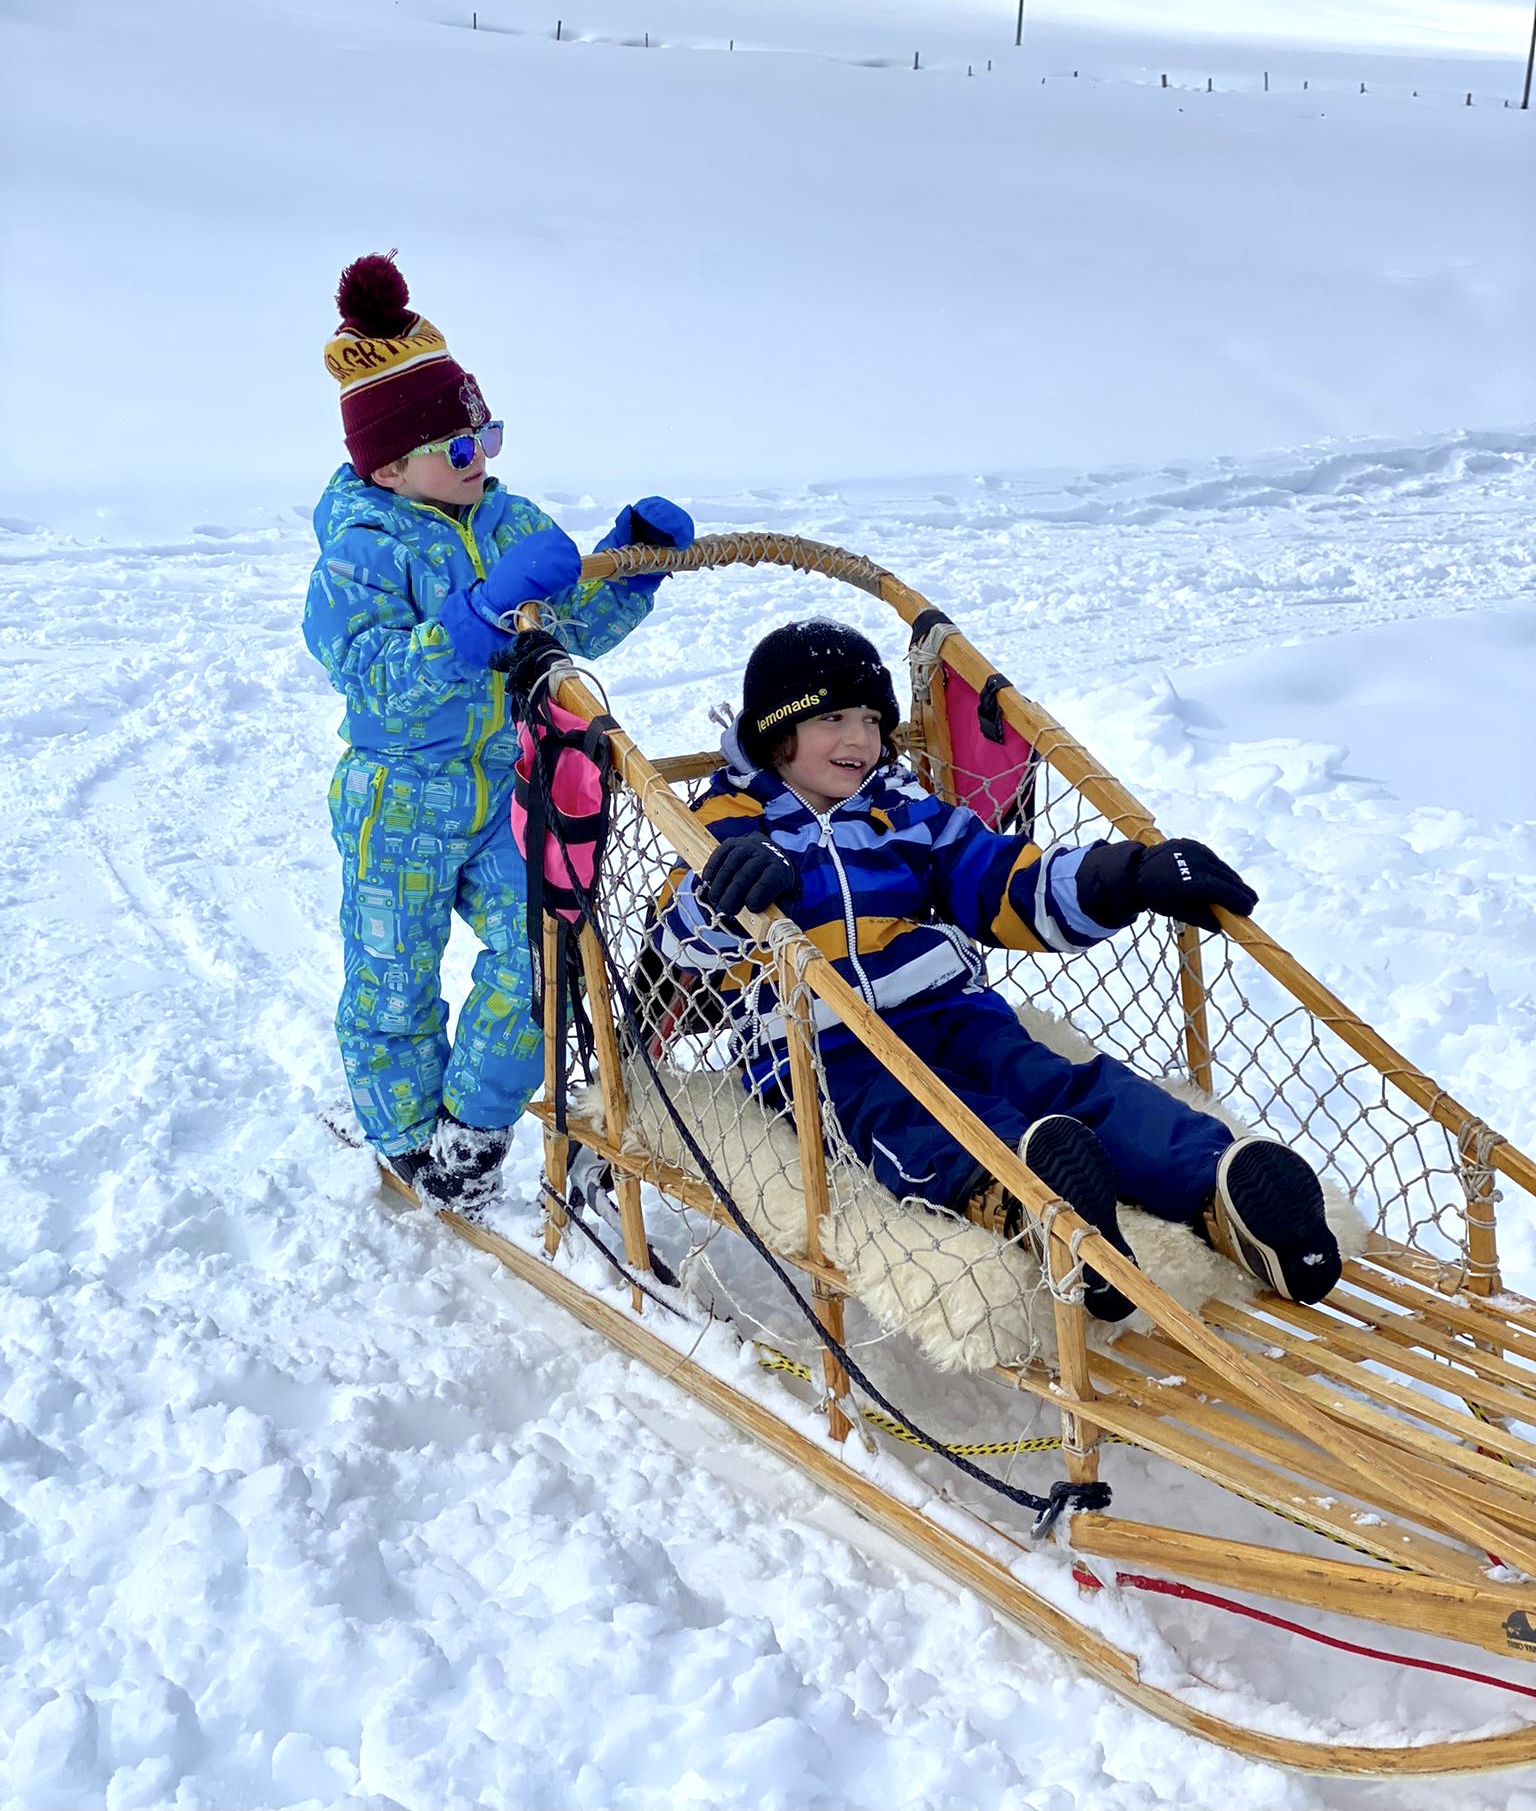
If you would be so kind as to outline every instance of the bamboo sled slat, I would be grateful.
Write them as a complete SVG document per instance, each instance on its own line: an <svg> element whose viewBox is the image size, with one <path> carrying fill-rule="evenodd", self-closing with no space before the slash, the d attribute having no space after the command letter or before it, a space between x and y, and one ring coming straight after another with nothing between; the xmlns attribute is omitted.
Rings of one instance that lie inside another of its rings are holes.
<svg viewBox="0 0 1536 1811"><path fill-rule="evenodd" d="M1511 1627L1522 1630L1536 1601L1536 1594L1490 1584L1479 1588L1342 1561L1285 1553L1248 1543L1146 1525L1086 1512L1073 1519L1073 1550L1126 1565L1151 1566L1179 1577L1338 1614L1352 1615L1386 1626L1423 1631L1445 1639L1472 1643L1497 1656L1536 1660L1536 1653L1511 1637Z"/></svg>
<svg viewBox="0 0 1536 1811"><path fill-rule="evenodd" d="M1400 1416L1394 1416L1310 1378L1291 1378L1291 1384L1330 1413L1372 1436L1400 1446L1429 1466L1446 1468L1441 1487L1476 1494L1475 1500L1486 1502L1502 1519L1536 1523L1536 1480L1505 1460L1437 1435ZM1168 1372L1171 1366L1182 1365L1190 1388L1219 1393L1219 1379L1163 1340L1129 1333L1116 1342L1115 1353L1146 1365L1151 1373ZM1468 1418L1469 1437L1477 1437L1481 1426ZM1458 1471L1465 1475L1459 1481L1452 1474Z"/></svg>
<svg viewBox="0 0 1536 1811"><path fill-rule="evenodd" d="M1536 1389L1536 1372L1480 1349L1469 1340L1430 1324L1428 1317L1395 1313L1390 1307L1379 1306L1341 1285L1326 1298L1329 1311L1357 1320L1389 1341L1461 1364L1482 1379L1522 1392ZM1536 1397L1530 1406L1536 1413Z"/></svg>
<svg viewBox="0 0 1536 1811"><path fill-rule="evenodd" d="M1345 1279L1370 1289L1470 1337L1501 1344L1536 1361L1536 1315L1529 1315L1511 1298L1447 1294L1419 1276L1418 1268L1391 1252L1368 1248L1365 1261L1356 1260L1345 1266Z"/></svg>
<svg viewBox="0 0 1536 1811"><path fill-rule="evenodd" d="M1536 1446L1495 1424L1490 1425L1458 1411L1406 1385L1384 1377L1333 1351L1318 1340L1303 1338L1292 1329L1264 1321L1256 1315L1224 1303L1208 1302L1202 1313L1213 1326L1243 1334L1285 1354L1278 1362L1290 1369L1291 1364L1330 1378L1419 1420L1438 1427L1458 1439L1472 1439L1506 1456L1513 1465L1529 1466L1536 1462Z"/></svg>
<svg viewBox="0 0 1536 1811"><path fill-rule="evenodd" d="M1206 1425L1185 1425L1182 1414L1191 1400L1186 1396L1144 1408L1106 1390L1097 1397L1094 1411L1107 1430L1286 1519L1295 1519L1343 1545L1388 1563L1442 1577L1478 1582L1482 1569L1464 1549L1427 1537L1398 1520L1361 1524L1353 1517L1367 1508L1363 1500L1354 1513L1337 1508L1337 1492L1327 1492L1303 1474L1284 1473L1219 1443ZM1050 1381L1027 1373L1012 1374L1016 1385L1054 1403L1058 1400Z"/></svg>
<svg viewBox="0 0 1536 1811"><path fill-rule="evenodd" d="M1382 1366L1489 1410L1519 1420L1531 1413L1532 1405L1524 1394L1421 1354L1370 1329L1359 1329L1273 1297L1263 1300L1264 1312L1274 1319L1312 1335L1315 1341L1341 1356Z"/></svg>
<svg viewBox="0 0 1536 1811"><path fill-rule="evenodd" d="M1420 1517L1431 1538L1427 1541L1398 1519L1377 1523L1378 1511L1390 1519L1402 1514L1391 1493L1364 1486L1325 1457L1265 1426L1183 1393L1148 1388L1130 1369L1103 1360L1094 1370L1114 1395L1204 1441L1211 1448L1204 1474L1219 1483L1226 1469L1239 1476L1234 1460L1242 1460L1242 1477L1254 1478L1248 1455L1277 1470L1280 1486L1290 1485L1290 1508L1312 1518L1319 1506L1330 1511L1327 1525L1350 1544L1393 1562L1440 1574L1478 1581L1483 1575L1483 1555L1458 1550L1433 1537L1455 1534L1444 1517ZM1272 1485L1265 1500L1284 1511L1288 1499ZM1483 1526L1512 1535L1486 1514ZM1359 1435L1361 1453L1369 1455L1374 1446ZM1347 1507L1337 1507L1344 1492L1354 1499Z"/></svg>

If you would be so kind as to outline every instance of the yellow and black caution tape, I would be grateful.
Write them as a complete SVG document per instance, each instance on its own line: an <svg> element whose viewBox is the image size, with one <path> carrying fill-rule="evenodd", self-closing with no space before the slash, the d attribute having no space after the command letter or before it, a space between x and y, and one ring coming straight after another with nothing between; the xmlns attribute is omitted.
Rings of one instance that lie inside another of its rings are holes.
<svg viewBox="0 0 1536 1811"><path fill-rule="evenodd" d="M1484 1424L1500 1431L1504 1430L1504 1422L1498 1417L1488 1412L1477 1402L1464 1398L1465 1405L1473 1417ZM1495 1450L1479 1447L1478 1451L1507 1465L1515 1466L1515 1461L1506 1454Z"/></svg>
<svg viewBox="0 0 1536 1811"><path fill-rule="evenodd" d="M1378 1549L1354 1542L1334 1530L1227 1484L1222 1487L1253 1504L1325 1540L1405 1572L1418 1572L1422 1568L1382 1553ZM1060 1435L1035 1437L1009 1441L946 1445L945 1451L965 1457L992 1456L1059 1450L1062 1443ZM761 1369L791 1374L808 1383L815 1382L812 1369L761 1341L754 1343ZM904 1424L878 1410L863 1406L860 1417L892 1437L926 1448L927 1443L918 1439ZM1139 1447L1141 1443L1106 1430L1100 1436L1105 1442Z"/></svg>
<svg viewBox="0 0 1536 1811"><path fill-rule="evenodd" d="M1011 1441L977 1442L945 1445L945 1452L964 1457L997 1456L1058 1450L1062 1443L1060 1435L1023 1438ZM815 1381L810 1367L792 1360L785 1354L761 1342L755 1342L760 1368L791 1374L809 1383ZM863 1407L860 1412L863 1419L892 1437L927 1449L928 1443L920 1439L904 1424L879 1410ZM1106 1433L1102 1438L1115 1443L1134 1444L1113 1433Z"/></svg>

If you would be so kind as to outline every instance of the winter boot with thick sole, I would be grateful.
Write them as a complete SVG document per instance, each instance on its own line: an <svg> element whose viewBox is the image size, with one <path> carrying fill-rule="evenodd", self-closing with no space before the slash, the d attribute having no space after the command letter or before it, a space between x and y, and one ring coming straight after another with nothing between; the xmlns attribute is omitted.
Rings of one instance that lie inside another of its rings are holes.
<svg viewBox="0 0 1536 1811"><path fill-rule="evenodd" d="M1066 1115L1050 1115L1032 1124L1019 1143L1019 1155L1036 1176L1097 1232L1134 1263L1134 1255L1118 1224L1116 1178L1111 1160L1097 1136L1078 1120ZM1112 1322L1122 1320L1133 1312L1136 1304L1089 1266L1083 1272L1085 1309L1096 1319ZM1023 1209L1015 1202L1012 1207L1023 1218Z"/></svg>
<svg viewBox="0 0 1536 1811"><path fill-rule="evenodd" d="M1342 1264L1337 1242L1327 1223L1321 1185L1311 1166L1297 1153L1271 1139L1253 1136L1238 1139L1220 1156L1215 1194L1207 1217L1213 1242L1274 1292L1302 1304L1320 1301L1340 1280Z"/></svg>
<svg viewBox="0 0 1536 1811"><path fill-rule="evenodd" d="M470 1220L479 1220L496 1194L500 1169L511 1143L511 1127L482 1129L469 1126L443 1108L426 1162L419 1166L410 1181L424 1204L436 1210L451 1210Z"/></svg>

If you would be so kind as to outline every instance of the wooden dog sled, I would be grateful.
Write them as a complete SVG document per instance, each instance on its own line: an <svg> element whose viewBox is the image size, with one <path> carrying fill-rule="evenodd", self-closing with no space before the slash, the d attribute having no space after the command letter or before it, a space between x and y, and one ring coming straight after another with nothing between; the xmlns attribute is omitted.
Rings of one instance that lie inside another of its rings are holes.
<svg viewBox="0 0 1536 1811"><path fill-rule="evenodd" d="M704 864L714 840L687 808L687 791L718 764L712 755L649 760L622 729L612 732L616 812L596 919L579 936L602 1107L557 1122L555 1040L550 1039L543 1117L551 1201L543 1258L451 1214L443 1219L516 1273L1132 1701L1235 1752L1310 1772L1393 1775L1498 1769L1536 1759L1536 1706L1500 1698L1504 1731L1393 1748L1309 1740L1225 1719L1200 1697L1143 1679L1136 1660L1091 1625L1029 1587L1031 1560L1051 1553L976 1499L881 1489L847 1446L862 1409L837 1350L847 1351L850 1271L837 1261L840 1183L816 1083L815 1004L822 1001L1030 1210L1043 1260L1050 1350L993 1365L989 1377L1060 1415L1059 1465L1077 1485L1098 1480L1106 1439L1128 1443L1230 1493L1272 1537L1237 1542L1160 1523L1154 1502L1118 1490L1112 1513L1077 1511L1056 1533L1107 1582L1152 1573L1483 1649L1503 1660L1536 1658L1536 1303L1502 1290L1495 1230L1499 1187L1536 1194L1536 1165L1388 1045L1252 921L1221 914L1222 938L1154 920L1076 957L999 954L993 980L1052 1009L1097 1043L1155 1076L1177 1074L1254 1125L1297 1143L1362 1209L1370 1232L1336 1292L1314 1308L1241 1292L1184 1305L1085 1226L919 1062L781 914L744 915L791 1011L795 1121L756 1157L797 1173L805 1225L774 1254L799 1273L823 1329L821 1433L809 1432L800 1398L779 1414L688 1356L648 1284L656 1214L741 1229L695 1166L658 1151L635 1108L635 1027L618 996L644 950L648 911L670 868ZM913 717L902 733L909 757L932 788L951 798L974 790L956 763L947 695L979 693L1030 751L1000 804L1034 824L1038 843L1111 834L1159 842L1152 815L1043 709L1018 692L925 599L864 558L797 538L765 534L706 537L684 552L630 547L588 557L584 577L769 562L847 582L890 605L915 629ZM614 1165L631 1307L581 1287L558 1265L571 1139L592 1146ZM644 1020L653 1060L696 1078L723 1061L685 1002ZM1073 1271L1088 1261L1144 1311L1112 1344L1086 1319ZM560 681L559 703L589 719L604 707L579 675ZM554 930L546 932L546 1006L554 1024Z"/></svg>

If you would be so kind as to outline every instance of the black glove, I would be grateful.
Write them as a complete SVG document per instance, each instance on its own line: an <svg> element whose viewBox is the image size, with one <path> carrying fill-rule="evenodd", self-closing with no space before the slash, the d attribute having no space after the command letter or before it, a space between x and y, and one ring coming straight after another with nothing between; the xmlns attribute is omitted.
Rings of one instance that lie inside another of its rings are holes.
<svg viewBox="0 0 1536 1811"><path fill-rule="evenodd" d="M543 629L527 629L514 634L505 649L492 656L491 667L506 672L509 689L525 697L531 694L538 680L555 665L569 661L570 656L559 640Z"/></svg>
<svg viewBox="0 0 1536 1811"><path fill-rule="evenodd" d="M1077 871L1078 900L1084 914L1109 930L1126 927L1145 909L1213 933L1220 928L1210 908L1218 905L1240 916L1250 915L1259 897L1235 871L1199 841L1180 838L1149 848L1135 842L1101 843L1089 847Z"/></svg>
<svg viewBox="0 0 1536 1811"><path fill-rule="evenodd" d="M697 889L698 895L724 919L733 919L743 908L758 912L789 898L798 891L798 874L792 859L763 835L753 832L722 843L712 853L702 873Z"/></svg>

